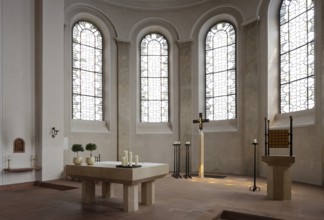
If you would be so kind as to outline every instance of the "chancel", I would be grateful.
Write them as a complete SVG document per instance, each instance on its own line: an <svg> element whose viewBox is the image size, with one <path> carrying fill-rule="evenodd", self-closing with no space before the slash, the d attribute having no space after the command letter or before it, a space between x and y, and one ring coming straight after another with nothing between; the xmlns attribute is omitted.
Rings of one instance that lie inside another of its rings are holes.
<svg viewBox="0 0 324 220"><path fill-rule="evenodd" d="M9 219L141 219L230 219L250 219L254 218L323 220L324 154L324 40L324 0L88 0L0 0L0 129L1 133L0 168L0 218ZM273 141L279 143L280 147L293 143L293 148L276 148ZM272 140L272 134L280 134L283 138ZM89 166L85 161L96 161ZM291 126L290 116L294 119Z"/></svg>

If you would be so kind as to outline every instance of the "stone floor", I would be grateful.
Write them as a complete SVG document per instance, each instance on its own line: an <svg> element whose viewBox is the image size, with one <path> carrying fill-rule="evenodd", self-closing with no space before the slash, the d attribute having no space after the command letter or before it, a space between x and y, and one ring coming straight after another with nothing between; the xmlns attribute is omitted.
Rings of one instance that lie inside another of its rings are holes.
<svg viewBox="0 0 324 220"><path fill-rule="evenodd" d="M81 187L79 182L62 180L54 181L54 183L78 187L78 188L65 191L37 186L26 186L12 189L8 188L0 190L0 220L9 219L58 219L62 220L66 219L71 220L76 219L80 220L85 219L131 219L178 220L183 219L194 220L217 219L224 209L225 210L289 220L296 220L300 219L313 220L324 220L324 188L305 184L294 183L292 189L292 201L272 201L266 199L266 183L264 179L257 179L257 186L261 187L261 192L251 192L247 189L254 183L252 177L236 176L228 176L225 178L207 178L201 179L194 177L191 179L175 179L170 176L160 179L156 183L156 203L152 206L139 206L139 211L132 213L124 213L122 210L122 186L118 184L114 184L114 191L115 195L112 199L105 200L100 197L101 187L100 183L96 185L96 203L89 205L83 205L80 203L81 197Z"/></svg>

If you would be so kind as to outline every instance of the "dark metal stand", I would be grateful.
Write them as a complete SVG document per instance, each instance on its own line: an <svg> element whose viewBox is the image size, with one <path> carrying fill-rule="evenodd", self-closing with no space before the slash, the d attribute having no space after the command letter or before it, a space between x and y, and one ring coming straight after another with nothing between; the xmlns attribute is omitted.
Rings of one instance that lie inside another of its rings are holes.
<svg viewBox="0 0 324 220"><path fill-rule="evenodd" d="M189 149L190 143L188 142L185 143L186 151L186 169L185 173L186 172L184 176L184 178L189 179L187 178L192 178L190 174L190 170L189 166L190 162L189 164L190 161L189 156Z"/></svg>
<svg viewBox="0 0 324 220"><path fill-rule="evenodd" d="M260 187L257 187L256 184L256 149L257 143L252 143L254 146L254 185L249 188L249 191L260 191Z"/></svg>
<svg viewBox="0 0 324 220"><path fill-rule="evenodd" d="M180 143L175 143L173 144L174 150L174 170L172 176L172 177L177 178L182 178L182 176L180 174Z"/></svg>

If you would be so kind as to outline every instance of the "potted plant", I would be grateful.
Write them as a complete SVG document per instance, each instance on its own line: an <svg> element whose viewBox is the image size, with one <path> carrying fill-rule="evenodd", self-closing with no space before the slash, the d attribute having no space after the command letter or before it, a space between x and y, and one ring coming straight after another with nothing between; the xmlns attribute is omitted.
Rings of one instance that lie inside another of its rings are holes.
<svg viewBox="0 0 324 220"><path fill-rule="evenodd" d="M80 165L82 162L82 156L81 158L78 154L78 152L83 152L84 150L83 146L80 144L73 144L72 147L72 151L77 153L77 157L74 157L73 159L73 163L76 165Z"/></svg>
<svg viewBox="0 0 324 220"><path fill-rule="evenodd" d="M90 157L88 157L87 156L86 161L88 165L92 165L95 164L95 159L92 155L92 151L96 150L97 148L96 144L92 143L88 143L86 146L86 150L89 151L90 151Z"/></svg>

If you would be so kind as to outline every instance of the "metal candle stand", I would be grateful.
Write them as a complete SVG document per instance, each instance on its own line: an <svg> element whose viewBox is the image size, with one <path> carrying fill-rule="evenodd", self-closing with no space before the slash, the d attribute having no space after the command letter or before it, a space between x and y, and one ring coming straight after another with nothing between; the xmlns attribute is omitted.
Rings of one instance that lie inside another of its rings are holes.
<svg viewBox="0 0 324 220"><path fill-rule="evenodd" d="M255 142L251 144L255 145L254 146L254 185L249 188L249 191L260 191L260 187L257 187L256 184L256 147L257 143Z"/></svg>
<svg viewBox="0 0 324 220"><path fill-rule="evenodd" d="M189 149L190 143L188 142L185 143L186 151L186 175L185 173L184 178L189 179L187 178L192 178L190 174L189 163Z"/></svg>
<svg viewBox="0 0 324 220"><path fill-rule="evenodd" d="M177 178L182 178L182 176L180 174L180 142L173 144L174 148L174 170L172 176L172 177Z"/></svg>

